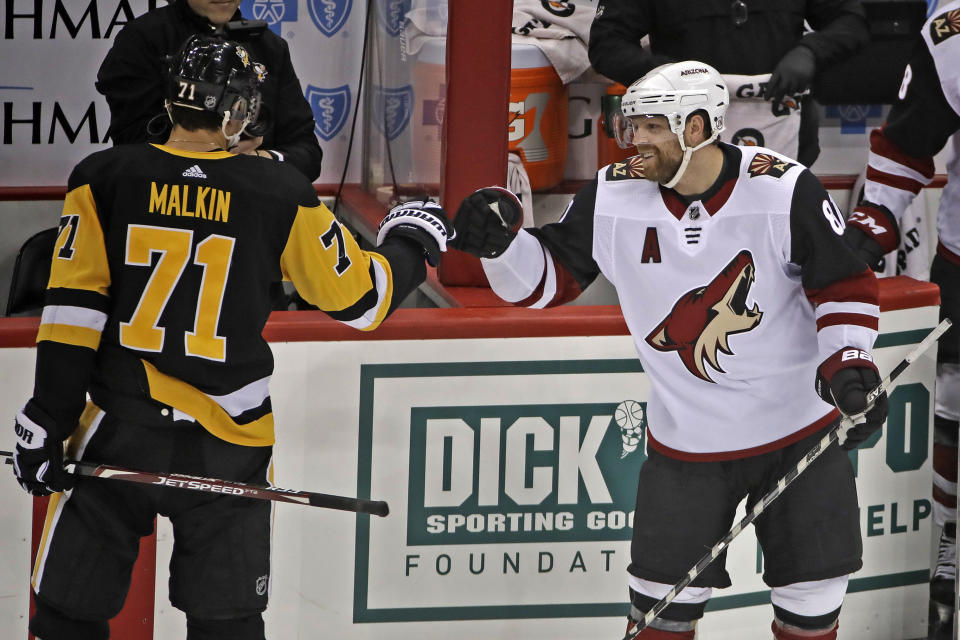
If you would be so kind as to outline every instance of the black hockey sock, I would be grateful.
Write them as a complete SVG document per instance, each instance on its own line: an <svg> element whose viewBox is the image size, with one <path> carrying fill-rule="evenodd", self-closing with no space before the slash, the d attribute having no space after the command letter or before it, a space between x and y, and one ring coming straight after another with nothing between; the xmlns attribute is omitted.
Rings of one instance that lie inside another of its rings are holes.
<svg viewBox="0 0 960 640"><path fill-rule="evenodd" d="M29 623L29 631L40 640L109 640L110 630L108 621L95 621L77 620L69 617L43 602L39 598L35 598L36 610Z"/></svg>

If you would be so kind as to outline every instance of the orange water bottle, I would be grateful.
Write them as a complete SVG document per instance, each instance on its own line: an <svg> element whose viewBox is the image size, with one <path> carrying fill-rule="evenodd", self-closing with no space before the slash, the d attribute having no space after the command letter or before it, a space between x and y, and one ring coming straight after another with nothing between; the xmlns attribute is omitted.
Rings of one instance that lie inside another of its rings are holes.
<svg viewBox="0 0 960 640"><path fill-rule="evenodd" d="M536 191L551 188L561 182L566 161L568 130L568 113L569 105L568 90L547 58L537 46L515 42L512 46L510 103L508 118L508 149L520 155L529 179L531 190Z"/></svg>

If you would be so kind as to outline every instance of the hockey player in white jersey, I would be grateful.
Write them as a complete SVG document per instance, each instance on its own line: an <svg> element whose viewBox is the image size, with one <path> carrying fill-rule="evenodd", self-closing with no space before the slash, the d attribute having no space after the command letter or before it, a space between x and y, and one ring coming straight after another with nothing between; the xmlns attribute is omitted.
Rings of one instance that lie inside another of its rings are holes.
<svg viewBox="0 0 960 640"><path fill-rule="evenodd" d="M843 240L844 219L822 185L803 165L761 147L736 147L718 141L729 99L727 90L714 68L694 60L660 66L628 87L617 126L622 142L637 147L638 155L603 168L576 196L558 223L519 230L520 205L510 192L497 188L481 189L464 200L455 216L456 247L479 256L495 294L516 305L541 308L572 300L602 272L613 285L651 387L648 405L648 458L640 471L628 580L632 605L627 632L732 525L737 505L746 496L748 509L818 441L842 411L851 415L866 409L866 394L881 381L870 354L879 324L876 277ZM756 521L756 532L764 552L764 580L772 589L774 639L834 639L849 576L863 565L854 474L846 451L833 445ZM692 639L713 589L731 585L723 554L692 582L638 638L672 640ZM884 395L842 444L853 449L881 427L888 409Z"/></svg>
<svg viewBox="0 0 960 640"><path fill-rule="evenodd" d="M929 276L941 289L941 318L949 317L955 324L939 343L934 426L933 486L934 522L942 528L937 564L931 574L929 639L936 640L953 638L953 619L956 572L956 544L958 436L960 429L960 331L955 327L960 321L960 134L960 1L950 2L929 18L916 40L898 96L883 127L871 132L864 198L849 217L846 237L873 268L883 255L895 249L900 243L899 221L920 190L934 178L934 158L952 139L953 155L947 165L948 181L942 193L937 217L938 245Z"/></svg>

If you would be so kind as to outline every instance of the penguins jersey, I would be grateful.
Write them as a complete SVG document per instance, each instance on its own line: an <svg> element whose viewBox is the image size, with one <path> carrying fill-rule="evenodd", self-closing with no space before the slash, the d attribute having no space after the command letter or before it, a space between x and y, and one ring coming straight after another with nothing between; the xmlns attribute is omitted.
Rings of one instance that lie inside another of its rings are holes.
<svg viewBox="0 0 960 640"><path fill-rule="evenodd" d="M38 337L37 399L69 432L82 411L86 392L101 409L135 414L145 408L200 422L212 434L236 444L256 446L272 445L274 434L268 384L273 368L272 352L261 334L271 310L270 288L283 280L291 280L303 298L343 323L362 330L374 330L425 274L421 251L406 241L384 243L383 253L365 252L318 199L311 183L292 167L260 158L221 151L193 153L155 144L120 146L88 156L74 170L69 180Z"/></svg>
<svg viewBox="0 0 960 640"><path fill-rule="evenodd" d="M720 143L725 165L715 185L697 199L685 201L674 191L642 178L637 158L603 168L594 181L580 190L559 222L520 232L502 256L481 261L492 288L502 298L517 305L536 307L554 306L574 298L601 273L612 283L651 387L647 408L649 445L668 456L688 460L736 459L778 449L823 428L839 415L816 394L814 384L818 364L844 346L870 351L876 337L879 313L876 277L843 241L844 219L818 179L802 166L761 147L738 147Z"/></svg>
<svg viewBox="0 0 960 640"><path fill-rule="evenodd" d="M869 203L885 206L898 221L921 189L934 178L934 157L953 135L954 156L947 166L948 182L942 193L938 217L939 253L954 264L960 265L960 160L960 140L954 135L960 128L960 41L960 0L954 0L926 21L906 69L898 100L892 107L884 126L871 132L864 198ZM895 229L868 204L858 207L847 222L859 227L878 241L885 250L894 250L899 242Z"/></svg>

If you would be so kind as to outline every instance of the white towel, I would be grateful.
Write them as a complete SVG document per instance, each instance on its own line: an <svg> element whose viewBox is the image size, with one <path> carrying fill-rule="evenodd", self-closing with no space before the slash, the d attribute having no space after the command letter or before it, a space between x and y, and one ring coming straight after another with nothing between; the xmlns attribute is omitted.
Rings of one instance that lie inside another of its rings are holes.
<svg viewBox="0 0 960 640"><path fill-rule="evenodd" d="M512 27L513 42L537 45L549 60L564 84L570 83L590 67L587 51L590 27L596 12L596 0L557 1L543 2L539 0L514 0Z"/></svg>
<svg viewBox="0 0 960 640"><path fill-rule="evenodd" d="M721 138L735 144L745 146L762 146L777 151L792 159L797 157L799 149L798 145L800 122L800 98L802 94L785 97L782 104L775 110L772 102L761 97L762 87L770 80L770 74L750 75L722 74L730 95L730 104L726 112L726 129Z"/></svg>
<svg viewBox="0 0 960 640"><path fill-rule="evenodd" d="M416 56L425 42L429 40L437 40L445 43L447 24L447 18L446 11L438 12L434 6L412 8L407 12L403 36L403 53Z"/></svg>
<svg viewBox="0 0 960 640"><path fill-rule="evenodd" d="M515 0L511 29L513 43L531 44L540 48L560 77L563 83L567 84L579 77L590 68L587 50L590 29L596 10L596 0L558 1L542 2L538 0ZM433 0L419 0L407 11L404 32L404 54L417 55L426 40L436 38L445 38L447 29L447 14L444 6L438 9Z"/></svg>
<svg viewBox="0 0 960 640"><path fill-rule="evenodd" d="M508 155L508 162L506 188L510 191L517 195L521 202L523 213L523 227L534 227L532 192L528 176L526 172L520 155L511 151Z"/></svg>

